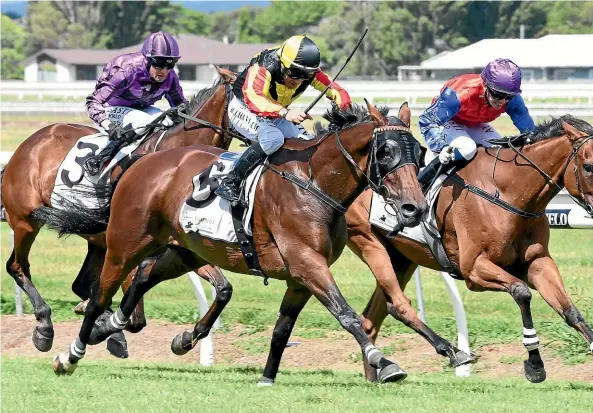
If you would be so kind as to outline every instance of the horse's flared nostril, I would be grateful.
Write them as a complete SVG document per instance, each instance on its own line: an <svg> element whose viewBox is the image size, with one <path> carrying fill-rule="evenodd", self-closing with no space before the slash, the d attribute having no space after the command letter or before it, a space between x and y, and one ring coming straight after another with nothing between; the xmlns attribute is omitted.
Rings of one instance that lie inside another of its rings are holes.
<svg viewBox="0 0 593 413"><path fill-rule="evenodd" d="M421 212L417 206L416 204L410 203L403 203L401 207L401 212L403 216L407 218L411 218L416 216Z"/></svg>

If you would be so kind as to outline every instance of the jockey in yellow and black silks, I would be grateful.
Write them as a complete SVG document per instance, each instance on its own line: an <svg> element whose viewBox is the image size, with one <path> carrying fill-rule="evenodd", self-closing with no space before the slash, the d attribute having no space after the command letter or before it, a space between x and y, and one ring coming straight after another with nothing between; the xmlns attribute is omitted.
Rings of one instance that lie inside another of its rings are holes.
<svg viewBox="0 0 593 413"><path fill-rule="evenodd" d="M289 105L295 100L311 85L316 89L322 91L331 83L331 87L326 91L326 97L334 101L342 109L350 106L351 100L348 93L319 68L320 54L318 47L311 39L301 34L288 39L281 46L265 50L255 56L235 81L233 88L234 96L229 105L229 119L234 128L246 137L254 141L237 162L234 169L216 190L216 194L232 202L238 202L240 194L240 185L243 180L267 155L271 155L283 145L285 138L311 139L300 123L311 117L298 108L288 109Z"/></svg>

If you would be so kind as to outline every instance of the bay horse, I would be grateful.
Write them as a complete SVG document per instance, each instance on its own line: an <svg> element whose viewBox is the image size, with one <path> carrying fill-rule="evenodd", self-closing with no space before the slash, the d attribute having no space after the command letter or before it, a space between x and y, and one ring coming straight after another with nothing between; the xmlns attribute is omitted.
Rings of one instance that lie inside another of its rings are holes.
<svg viewBox="0 0 593 413"><path fill-rule="evenodd" d="M593 214L593 127L584 121L567 115L539 125L534 133L520 136L510 140L511 144L486 149L480 147L477 157L457 174L462 180L446 180L437 201L436 213L439 229L447 255L470 291L503 291L509 293L521 309L523 328L523 343L528 352L528 359L524 361L524 373L529 382L545 381L546 373L530 308L531 288L535 288L549 305L572 327L582 335L593 352L593 332L568 296L557 266L549 252L549 223L543 211L563 186L589 214ZM377 287L362 315L363 326L371 341L375 342L385 317L389 314L416 331L434 347L438 354L450 357L453 365L456 349L422 322L403 291L418 265L437 270L442 270L427 247L401 235L389 239L385 231L372 227L369 222L370 192L364 192L352 205L346 215L350 248L367 264L377 279ZM498 193L501 200L514 207L514 212L493 203L471 191L466 184L473 185L491 194ZM375 371L365 359L365 376L373 382L377 379Z"/></svg>
<svg viewBox="0 0 593 413"><path fill-rule="evenodd" d="M379 370L378 377L381 382L398 381L407 375L398 365L386 359L364 333L360 319L344 299L329 270L329 266L339 257L346 243L345 211L368 184L398 210L405 225L416 225L427 206L416 176L419 156L414 159L410 154L420 152L419 144L404 125L388 125L389 119L367 102L368 113L355 105L348 111L333 109L333 130L325 131L312 141L301 142L287 141L281 150L272 155L257 185L252 223L254 244L262 271L268 277L286 281L287 289L280 308L280 317L276 329L291 329L300 311L314 294L346 330L354 336L372 366ZM178 277L193 268L208 264L246 275L249 271L238 244L204 238L196 233L186 234L178 221L179 211L192 189L192 178L217 160L223 150L204 146L178 148L149 155L136 162L120 180L113 194L106 236L107 250L98 288L93 290L79 334L66 353L56 355L53 366L56 374L71 374L84 355L87 344L97 343L125 326L139 298L153 286L164 280ZM132 287L126 292L119 308L101 328L93 328L98 317L111 303L112 297L129 272L145 258L170 245L170 237L179 244L165 253L174 258L166 271L154 271L134 279ZM172 351L181 354L193 348L204 332L199 321L194 330L179 334L172 342ZM401 111L409 124L409 110L406 105ZM286 345L286 340L276 343L279 349Z"/></svg>
<svg viewBox="0 0 593 413"><path fill-rule="evenodd" d="M8 223L14 232L14 249L6 264L7 271L15 280L18 286L24 290L33 306L37 324L32 336L33 343L39 351L48 351L52 348L54 334L50 309L32 282L29 260L29 253L37 235L43 225L43 218L37 215L43 206L51 208L50 198L60 164L79 138L96 133L96 128L82 125L58 123L44 127L29 137L19 146L2 172L2 203L5 209ZM217 68L220 78L212 87L201 90L192 99L185 110L192 116L211 123L217 130L208 128L191 120L176 119L176 123L163 135L156 132L135 150L129 164L146 153L195 144L208 144L227 149L232 139L228 134L220 133L222 127L229 124L226 112L230 90L228 86L235 78L235 74L227 69ZM71 288L83 301L89 298L92 281L98 279L105 256L105 233L90 234L79 234L88 241L88 251L81 269ZM145 323L143 311L140 304L136 323L130 326L131 331L140 330ZM110 179L113 183L121 176L123 169L118 166L111 172ZM131 277L124 286L124 291L131 284ZM205 269L208 273L214 269Z"/></svg>

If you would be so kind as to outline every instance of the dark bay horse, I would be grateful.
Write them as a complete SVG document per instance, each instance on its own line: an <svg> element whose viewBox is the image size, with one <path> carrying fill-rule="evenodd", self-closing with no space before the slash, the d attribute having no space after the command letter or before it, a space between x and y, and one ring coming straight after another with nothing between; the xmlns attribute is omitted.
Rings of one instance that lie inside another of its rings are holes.
<svg viewBox="0 0 593 413"><path fill-rule="evenodd" d="M287 289L280 308L280 316L276 329L291 330L300 311L313 294L334 315L344 329L353 335L373 366L379 370L378 377L381 382L400 380L407 374L386 358L370 341L364 332L359 318L341 294L328 268L339 257L346 242L345 210L368 185L379 191L401 212L405 225L416 225L427 206L416 178L417 162L405 162L400 154L413 152L420 147L405 126L387 124L388 120L370 104L367 112L356 107L347 112L335 110L335 130L323 133L320 138L307 142L287 142L281 150L273 155L258 184L255 200L253 223L253 237L261 268L266 276L286 281ZM87 344L98 342L125 326L139 298L160 281L177 277L192 269L208 263L238 273L249 273L238 244L208 239L195 233L186 234L178 222L179 210L192 189L192 177L217 160L222 151L215 148L195 147L174 149L149 155L135 163L120 180L112 198L110 217L106 234L107 252L98 287L89 302L79 335L66 354L59 354L54 361L54 371L58 374L72 373L85 352ZM93 329L96 319L111 302L112 297L129 272L147 257L169 245L171 236L179 244L165 253L174 256L175 266L168 265L168 271L152 271L146 276L135 277L132 287L127 291L117 312L111 316L104 329ZM175 352L182 353L192 348L204 333L198 322L195 329L178 335L171 344ZM277 351L285 347L288 336L282 335L274 345ZM285 178L287 172L304 184L299 186ZM230 287L224 295L230 295Z"/></svg>
<svg viewBox="0 0 593 413"><path fill-rule="evenodd" d="M504 291L511 295L520 308L523 324L523 342L530 355L524 363L526 378L532 382L544 381L546 373L539 351L539 341L534 326L530 309L531 293L529 288L535 288L549 305L572 327L581 333L593 352L593 332L569 298L556 265L549 252L549 226L544 210L563 185L591 214L593 205L593 128L585 122L567 115L538 126L535 134L519 137L514 143L521 148L480 148L476 159L458 173L465 183L473 184L493 195L498 187L500 198L519 210L534 213L538 217L523 217L508 211L471 192L457 182L446 180L437 202L437 221L447 254L471 291ZM417 265L442 270L427 247L400 235L390 240L384 231L370 227L369 218L370 193L366 192L357 199L346 214L349 236L348 245L369 267L377 279L377 287L363 314L363 326L373 343L378 335L383 320L389 314L421 334L441 355L450 357L453 365L456 349L423 323L403 292ZM365 375L370 380L376 380L375 370L365 363Z"/></svg>
<svg viewBox="0 0 593 413"><path fill-rule="evenodd" d="M98 132L94 128L75 124L52 124L34 133L19 146L2 172L2 200L9 225L14 231L14 249L6 265L6 269L28 296L33 306L38 323L33 333L32 340L36 348L41 351L50 351L54 335L50 308L45 302L32 282L29 261L29 253L37 235L43 224L35 214L42 207L51 207L50 199L59 166L64 158L79 138ZM189 120L184 122L179 121L161 137L161 133L155 133L133 152L134 157L161 150L201 143L228 149L232 137ZM227 85L236 78L233 72L219 68L220 79L213 87L202 90L192 99L186 111L195 117L209 122L218 127L228 125L226 111L227 103ZM89 298L91 281L98 278L103 264L105 252L105 233L93 234L81 234L88 242L88 252L77 279L73 285L73 291L83 299ZM122 168L116 167L109 178L114 182L121 174ZM141 307L139 325L145 324ZM130 285L127 281L124 289Z"/></svg>

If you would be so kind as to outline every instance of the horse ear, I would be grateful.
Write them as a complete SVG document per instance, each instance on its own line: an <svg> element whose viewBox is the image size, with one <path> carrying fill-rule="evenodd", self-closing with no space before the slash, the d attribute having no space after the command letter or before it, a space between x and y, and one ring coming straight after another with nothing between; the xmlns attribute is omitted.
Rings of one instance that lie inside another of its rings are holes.
<svg viewBox="0 0 593 413"><path fill-rule="evenodd" d="M398 117L408 128L410 127L411 111L408 105L408 102L404 102L399 108Z"/></svg>
<svg viewBox="0 0 593 413"><path fill-rule="evenodd" d="M220 77L223 79L224 83L228 83L232 84L236 81L237 76L234 72L228 69L222 68L215 66L216 69Z"/></svg>
<svg viewBox="0 0 593 413"><path fill-rule="evenodd" d="M565 131L569 136L569 138L580 138L587 135L583 132L568 123L562 120L562 124Z"/></svg>
<svg viewBox="0 0 593 413"><path fill-rule="evenodd" d="M365 98L365 102L367 106L369 113L376 127L382 127L386 125L387 123L387 119L379 112L375 106L368 102L369 101Z"/></svg>

